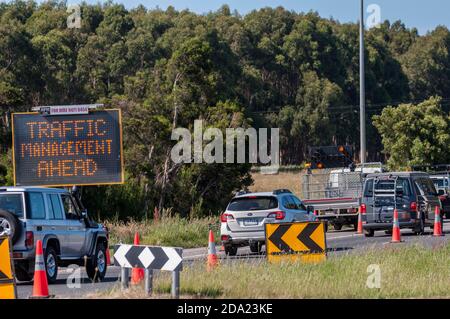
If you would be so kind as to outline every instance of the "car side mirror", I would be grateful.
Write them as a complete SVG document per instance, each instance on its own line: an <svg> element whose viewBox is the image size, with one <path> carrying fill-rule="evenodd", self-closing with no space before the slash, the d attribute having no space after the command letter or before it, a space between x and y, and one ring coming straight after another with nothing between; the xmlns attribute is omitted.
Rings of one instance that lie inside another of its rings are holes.
<svg viewBox="0 0 450 319"><path fill-rule="evenodd" d="M81 213L82 218L85 219L88 217L88 214L86 209L84 209Z"/></svg>

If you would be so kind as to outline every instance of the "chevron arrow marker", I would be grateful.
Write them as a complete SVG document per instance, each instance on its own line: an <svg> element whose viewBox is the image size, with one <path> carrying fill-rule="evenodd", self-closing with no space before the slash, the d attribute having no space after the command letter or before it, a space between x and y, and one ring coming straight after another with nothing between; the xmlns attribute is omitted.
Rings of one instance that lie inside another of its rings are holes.
<svg viewBox="0 0 450 319"><path fill-rule="evenodd" d="M132 268L132 266L128 261L126 257L126 255L128 252L132 247L132 245L120 245L116 252L115 251L114 258L115 262L117 262L121 267Z"/></svg>
<svg viewBox="0 0 450 319"><path fill-rule="evenodd" d="M299 234L297 238L309 249L311 253L319 253L324 251L324 249L317 244L317 243L310 238L313 233L320 225L319 223L310 223L312 224L307 224L303 231Z"/></svg>
<svg viewBox="0 0 450 319"><path fill-rule="evenodd" d="M176 270L181 263L182 262L182 258L178 252L175 248L162 247L163 251L164 251L168 258L168 260L161 269L162 270L172 271Z"/></svg>
<svg viewBox="0 0 450 319"><path fill-rule="evenodd" d="M272 234L269 238L270 241L281 251L289 252L291 249L282 239L283 235L289 230L290 226L291 225L280 224L278 227Z"/></svg>

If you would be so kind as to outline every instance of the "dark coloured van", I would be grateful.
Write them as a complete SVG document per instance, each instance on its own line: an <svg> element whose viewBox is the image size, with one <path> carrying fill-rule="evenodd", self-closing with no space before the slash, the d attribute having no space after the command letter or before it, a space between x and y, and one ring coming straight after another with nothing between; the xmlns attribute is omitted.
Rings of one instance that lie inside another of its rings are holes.
<svg viewBox="0 0 450 319"><path fill-rule="evenodd" d="M361 203L363 210L365 205L366 214L362 215L364 233L366 237L373 237L376 230L384 230L388 234L392 231L393 223L393 213L395 208L398 211L400 228L411 228L415 234L423 234L425 226L434 227L435 210L436 206L441 207L438 194L432 181L429 174L421 172L391 172L385 173L371 174L367 175L364 185Z"/></svg>

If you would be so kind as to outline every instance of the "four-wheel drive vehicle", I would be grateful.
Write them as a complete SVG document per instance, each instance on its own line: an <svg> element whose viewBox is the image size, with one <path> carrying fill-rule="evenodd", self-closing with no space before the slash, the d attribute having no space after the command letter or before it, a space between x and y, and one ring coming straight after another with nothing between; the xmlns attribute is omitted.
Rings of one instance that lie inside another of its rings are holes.
<svg viewBox="0 0 450 319"><path fill-rule="evenodd" d="M417 234L423 234L425 226L433 227L436 206L440 207L438 195L432 181L427 173L417 172L399 172L393 173L369 174L365 181L361 206L366 208L366 214L362 215L364 233L368 237L374 236L374 231L379 230L384 230L388 233L392 232L393 222L393 215L394 209L398 209L399 223L400 228L410 228Z"/></svg>
<svg viewBox="0 0 450 319"><path fill-rule="evenodd" d="M49 283L55 283L58 272L58 266L66 266L70 264L75 264L86 267L87 275L94 280L101 280L105 275L107 267L106 258L106 250L108 246L108 235L106 230L103 226L92 221L88 216L80 201L68 191L60 189L33 187L0 187L0 235L9 235L13 244L13 257L16 275L19 281L31 281L34 275L35 249L36 240L41 240L43 244L46 270Z"/></svg>
<svg viewBox="0 0 450 319"><path fill-rule="evenodd" d="M450 218L450 196L449 191L450 185L449 180L450 182L449 172L445 172L447 173L439 174L433 174L429 176L432 180L439 195L439 198L441 202L442 208L442 212L443 214L447 219Z"/></svg>
<svg viewBox="0 0 450 319"><path fill-rule="evenodd" d="M312 212L309 212L302 202L288 190L276 190L272 192L262 193L240 193L231 200L226 210L221 216L221 239L227 255L236 255L238 247L249 246L251 251L255 253L260 253L261 248L265 241L265 223L278 223L298 221L310 221L314 219Z"/></svg>

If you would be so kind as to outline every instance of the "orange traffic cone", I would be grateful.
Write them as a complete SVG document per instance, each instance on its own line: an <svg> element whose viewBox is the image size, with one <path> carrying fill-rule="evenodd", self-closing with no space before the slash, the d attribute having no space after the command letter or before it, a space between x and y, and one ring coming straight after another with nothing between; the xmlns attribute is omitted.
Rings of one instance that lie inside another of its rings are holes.
<svg viewBox="0 0 450 319"><path fill-rule="evenodd" d="M365 205L361 205L360 208L358 216L357 233L358 234L363 234L363 226L362 215L366 213L365 209Z"/></svg>
<svg viewBox="0 0 450 319"><path fill-rule="evenodd" d="M393 225L392 236L391 244L392 243L397 243L401 242L401 234L399 225L399 221L398 212L396 208L394 211Z"/></svg>
<svg viewBox="0 0 450 319"><path fill-rule="evenodd" d="M43 254L42 240L37 240L36 245L36 251L35 266L34 279L33 290L31 298L39 299L44 298L50 298L49 294L47 277L46 272Z"/></svg>
<svg viewBox="0 0 450 319"><path fill-rule="evenodd" d="M144 269L140 268L133 267L132 269L131 284L135 285L141 283L145 276ZM134 241L134 245L138 245L140 244L139 235L137 231L135 234Z"/></svg>
<svg viewBox="0 0 450 319"><path fill-rule="evenodd" d="M440 213L440 208L441 207L437 206L435 208L435 214L434 229L433 236L437 236L436 237L440 236L444 236L443 232L442 231L442 225Z"/></svg>
<svg viewBox="0 0 450 319"><path fill-rule="evenodd" d="M214 268L218 265L218 258L216 252L214 236L214 235L211 229L209 232L208 257L207 258L207 267L208 271L213 269Z"/></svg>

